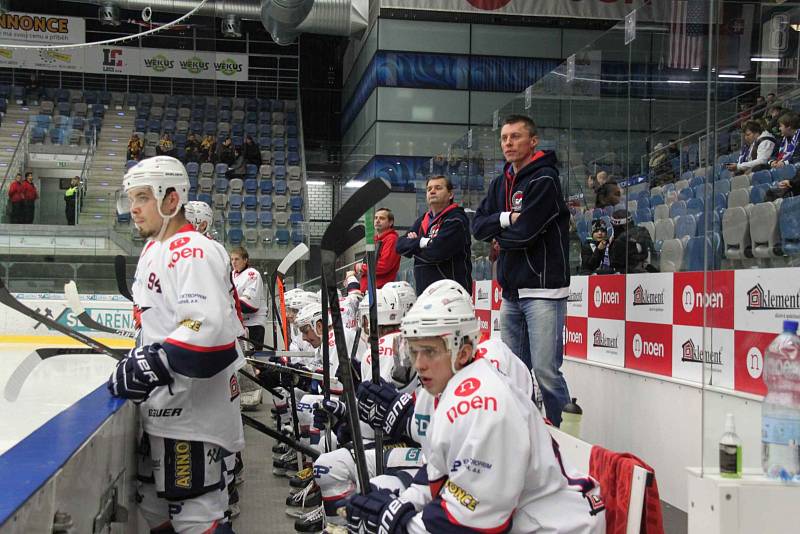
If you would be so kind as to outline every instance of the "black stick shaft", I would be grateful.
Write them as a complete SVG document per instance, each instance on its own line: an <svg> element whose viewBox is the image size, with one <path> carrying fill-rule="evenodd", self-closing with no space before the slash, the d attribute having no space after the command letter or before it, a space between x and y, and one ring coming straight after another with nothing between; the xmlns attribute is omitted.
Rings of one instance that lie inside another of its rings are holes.
<svg viewBox="0 0 800 534"><path fill-rule="evenodd" d="M370 333L369 337L371 360L371 380L376 385L380 383L380 373L378 329L379 329L377 310L376 261L378 250L368 245L366 257L368 270L369 325L370 323ZM376 472L377 475L382 475L384 471L383 460L383 434L382 429L374 428Z"/></svg>
<svg viewBox="0 0 800 534"><path fill-rule="evenodd" d="M268 436L295 449L312 458L315 459L321 454L312 448L284 435L247 415L241 414L243 423Z"/></svg>

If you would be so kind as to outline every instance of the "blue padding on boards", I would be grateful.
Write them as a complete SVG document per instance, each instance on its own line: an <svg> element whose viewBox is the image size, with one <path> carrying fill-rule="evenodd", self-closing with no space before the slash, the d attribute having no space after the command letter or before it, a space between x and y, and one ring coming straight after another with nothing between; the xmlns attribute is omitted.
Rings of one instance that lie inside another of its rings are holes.
<svg viewBox="0 0 800 534"><path fill-rule="evenodd" d="M126 400L111 397L104 383L92 392L51 419L3 454L0 459L0 526L4 523L40 488L63 466L82 445L102 424L106 420L123 406Z"/></svg>

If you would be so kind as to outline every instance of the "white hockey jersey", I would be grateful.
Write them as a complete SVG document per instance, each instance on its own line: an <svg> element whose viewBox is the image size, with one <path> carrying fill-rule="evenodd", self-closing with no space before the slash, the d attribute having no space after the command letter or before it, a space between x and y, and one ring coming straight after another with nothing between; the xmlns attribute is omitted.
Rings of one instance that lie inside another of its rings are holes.
<svg viewBox="0 0 800 534"><path fill-rule="evenodd" d="M135 305L141 311L141 344L159 343L163 346L174 382L170 385L155 388L148 399L139 406L144 430L150 434L167 438L210 442L233 452L242 450L244 443L239 404L239 387L235 371L245 362L237 349L236 338L244 332L236 311L230 265L227 254L222 246L199 233L187 224L165 242L150 241L141 252L132 289Z"/></svg>
<svg viewBox="0 0 800 534"><path fill-rule="evenodd" d="M413 486L401 494L400 499L416 504L418 511L406 528L410 534L479 531L525 533L538 532L557 532L565 534L599 534L605 531L605 517L599 510L598 501L590 498L598 492L597 484L589 478L569 478L542 418L528 396L516 387L510 387L508 378L500 373L492 362L496 355L490 349L486 354L455 374L439 398L434 400L425 391L418 397L417 404L423 410L432 406L433 410L422 434L423 450L428 463L422 474L429 484L429 492L421 492Z"/></svg>
<svg viewBox="0 0 800 534"><path fill-rule="evenodd" d="M347 328L355 330L359 325L359 306L362 299L361 294L353 292L347 295L347 296L339 298L340 312L341 312L343 325Z"/></svg>
<svg viewBox="0 0 800 534"><path fill-rule="evenodd" d="M240 272L233 272L233 279L240 302L244 325L247 326L266 326L267 322L267 304L264 285L261 275L256 269L249 267Z"/></svg>

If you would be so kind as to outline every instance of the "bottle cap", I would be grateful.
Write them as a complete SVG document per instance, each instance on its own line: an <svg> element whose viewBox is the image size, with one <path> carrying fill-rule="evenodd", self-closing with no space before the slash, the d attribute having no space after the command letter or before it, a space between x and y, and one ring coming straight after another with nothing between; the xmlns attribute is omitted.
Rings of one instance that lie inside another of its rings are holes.
<svg viewBox="0 0 800 534"><path fill-rule="evenodd" d="M726 416L724 431L726 434L730 433L735 435L735 422L733 413L727 413Z"/></svg>
<svg viewBox="0 0 800 534"><path fill-rule="evenodd" d="M786 320L783 323L783 331L786 332L790 332L796 334L798 329L798 321Z"/></svg>
<svg viewBox="0 0 800 534"><path fill-rule="evenodd" d="M562 409L562 413L568 413L573 414L582 415L582 411L581 407L577 403L577 398L572 398L570 402L565 405Z"/></svg>

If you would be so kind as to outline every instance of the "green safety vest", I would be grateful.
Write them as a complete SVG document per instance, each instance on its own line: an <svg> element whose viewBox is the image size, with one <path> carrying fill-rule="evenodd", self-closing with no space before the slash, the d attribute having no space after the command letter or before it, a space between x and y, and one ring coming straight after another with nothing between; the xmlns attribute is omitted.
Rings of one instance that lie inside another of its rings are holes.
<svg viewBox="0 0 800 534"><path fill-rule="evenodd" d="M65 198L71 197L72 196L76 193L79 186L75 186L70 188L65 191Z"/></svg>

